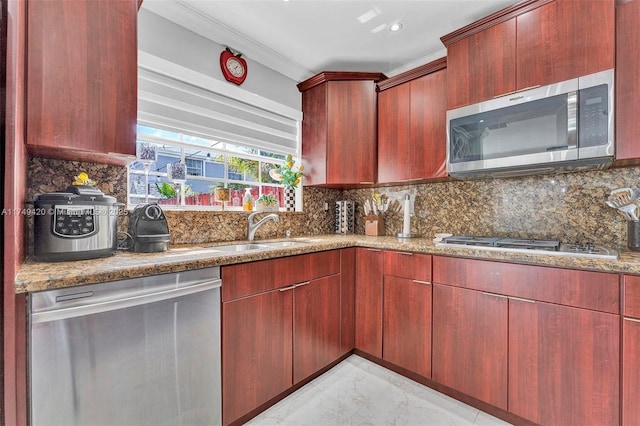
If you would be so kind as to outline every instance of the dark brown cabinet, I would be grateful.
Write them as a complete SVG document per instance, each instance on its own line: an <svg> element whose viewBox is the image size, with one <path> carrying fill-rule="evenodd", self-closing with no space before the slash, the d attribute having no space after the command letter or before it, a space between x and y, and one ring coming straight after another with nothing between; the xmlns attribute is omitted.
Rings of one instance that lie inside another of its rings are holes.
<svg viewBox="0 0 640 426"><path fill-rule="evenodd" d="M637 425L640 418L640 406L638 402L640 399L640 374L638 374L638 365L640 365L640 276L624 276L624 315L622 329L622 343L623 347L622 356L622 425L627 426L633 426Z"/></svg>
<svg viewBox="0 0 640 426"><path fill-rule="evenodd" d="M433 257L433 379L439 382L506 410L530 421L541 424L619 424L620 384L620 295L618 275L613 274L443 257Z"/></svg>
<svg viewBox="0 0 640 426"><path fill-rule="evenodd" d="M411 75L426 74L401 84L393 85L395 79L406 80L405 74L384 81L384 86L379 84L380 91L378 95L378 183L388 183L446 177L446 62L444 58L426 65L419 70L410 71Z"/></svg>
<svg viewBox="0 0 640 426"><path fill-rule="evenodd" d="M356 278L355 311L356 324L355 333L355 348L382 359L382 339L383 275L383 254L382 250L356 248Z"/></svg>
<svg viewBox="0 0 640 426"><path fill-rule="evenodd" d="M375 83L385 78L383 74L375 73L350 73L326 72L317 75L299 84L298 88L302 93L303 120L302 125L302 145L303 161L306 169L305 176L307 185L341 186L349 184L372 183L376 182L377 138L377 99L375 89Z"/></svg>
<svg viewBox="0 0 640 426"><path fill-rule="evenodd" d="M508 333L508 299L495 295L467 289L435 284L433 290L433 379L438 382L502 409L507 409Z"/></svg>
<svg viewBox="0 0 640 426"><path fill-rule="evenodd" d="M448 50L448 80L447 87L448 109L460 107L529 88L553 83L614 68L614 0L597 0L585 2L576 0L540 0L523 2L508 7L442 38Z"/></svg>
<svg viewBox="0 0 640 426"><path fill-rule="evenodd" d="M27 36L28 42L26 76L26 143L30 154L64 159L118 163L123 161L122 155L134 156L136 147L137 93L137 4L135 0L88 1L72 0L52 0L48 1L30 1L27 5Z"/></svg>
<svg viewBox="0 0 640 426"><path fill-rule="evenodd" d="M616 107L615 111L616 127L616 141L615 156L617 161L622 162L633 160L637 163L640 158L640 143L636 140L640 132L640 104L638 100L640 93L640 80L637 73L640 68L640 29L640 0L634 0L627 2L619 2L616 6L616 80L615 85Z"/></svg>
<svg viewBox="0 0 640 426"><path fill-rule="evenodd" d="M222 329L223 423L228 424L239 419L339 358L341 354L341 302L340 251L327 251L322 252L222 267Z"/></svg>

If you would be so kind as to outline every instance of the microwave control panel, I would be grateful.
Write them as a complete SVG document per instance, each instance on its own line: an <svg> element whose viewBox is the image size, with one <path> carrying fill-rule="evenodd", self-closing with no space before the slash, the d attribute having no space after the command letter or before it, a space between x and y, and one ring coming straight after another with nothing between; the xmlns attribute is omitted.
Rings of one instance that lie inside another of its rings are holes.
<svg viewBox="0 0 640 426"><path fill-rule="evenodd" d="M609 117L608 104L608 94L607 85L601 85L579 90L579 126L578 135L580 147L586 147L604 145L608 144L608 121Z"/></svg>

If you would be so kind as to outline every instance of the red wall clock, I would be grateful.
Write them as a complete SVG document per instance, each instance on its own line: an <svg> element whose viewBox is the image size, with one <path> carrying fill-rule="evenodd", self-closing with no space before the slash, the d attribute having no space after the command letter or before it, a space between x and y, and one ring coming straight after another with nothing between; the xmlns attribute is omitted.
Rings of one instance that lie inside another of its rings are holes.
<svg viewBox="0 0 640 426"><path fill-rule="evenodd" d="M226 80L235 84L240 85L245 81L247 74L247 64L240 54L234 55L230 49L226 48L220 55L220 64L222 73Z"/></svg>

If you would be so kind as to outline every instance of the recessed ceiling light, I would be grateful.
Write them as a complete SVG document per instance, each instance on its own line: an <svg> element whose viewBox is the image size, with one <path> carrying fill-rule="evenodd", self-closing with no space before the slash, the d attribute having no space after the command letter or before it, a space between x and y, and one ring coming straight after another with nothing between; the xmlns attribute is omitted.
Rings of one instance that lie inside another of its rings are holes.
<svg viewBox="0 0 640 426"><path fill-rule="evenodd" d="M402 23L398 22L397 23L391 24L389 27L389 31L394 32L400 31L403 28Z"/></svg>

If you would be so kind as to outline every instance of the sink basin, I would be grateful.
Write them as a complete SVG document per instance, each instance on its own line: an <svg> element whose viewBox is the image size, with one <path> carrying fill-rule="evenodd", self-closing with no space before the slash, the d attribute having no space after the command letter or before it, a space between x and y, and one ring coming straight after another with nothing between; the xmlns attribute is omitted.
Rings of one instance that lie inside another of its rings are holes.
<svg viewBox="0 0 640 426"><path fill-rule="evenodd" d="M294 241L277 241L275 242L261 242L260 245L263 246L276 248L283 247L293 247L305 245L307 244L306 242Z"/></svg>
<svg viewBox="0 0 640 426"><path fill-rule="evenodd" d="M250 243L246 244L232 244L228 245L212 246L211 249L214 250L228 252L241 252L246 251L263 249L268 248L264 245L260 244L253 244Z"/></svg>

